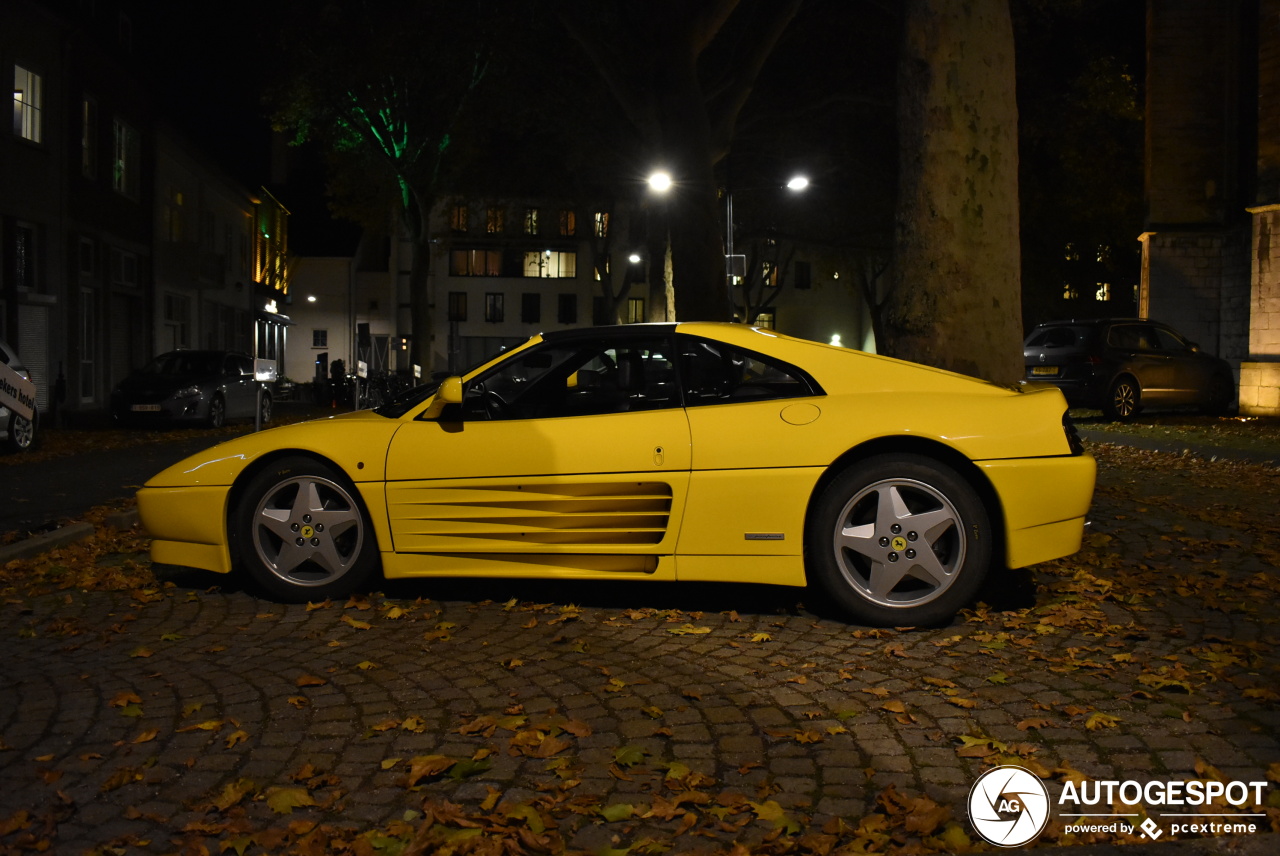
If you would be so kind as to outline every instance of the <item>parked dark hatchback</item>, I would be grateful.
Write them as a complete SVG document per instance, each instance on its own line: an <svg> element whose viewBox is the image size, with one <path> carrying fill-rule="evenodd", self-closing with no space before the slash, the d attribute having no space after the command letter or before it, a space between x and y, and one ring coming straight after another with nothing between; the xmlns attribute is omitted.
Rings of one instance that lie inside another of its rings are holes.
<svg viewBox="0 0 1280 856"><path fill-rule="evenodd" d="M272 403L270 392L255 378L253 359L245 354L224 351L178 350L157 356L144 367L132 373L116 387L111 396L111 413L118 422L200 422L219 428L228 418L255 417L256 408L261 408L261 420L265 425L270 419Z"/></svg>
<svg viewBox="0 0 1280 856"><path fill-rule="evenodd" d="M1168 326L1155 321L1139 319L1100 319L1047 322L1034 329L1024 342L1025 380L1053 383L1060 388L1072 406L1100 408L1110 419L1129 419L1148 406L1196 405L1211 413L1227 412L1235 397L1234 375L1228 362L1199 350L1198 346Z"/></svg>

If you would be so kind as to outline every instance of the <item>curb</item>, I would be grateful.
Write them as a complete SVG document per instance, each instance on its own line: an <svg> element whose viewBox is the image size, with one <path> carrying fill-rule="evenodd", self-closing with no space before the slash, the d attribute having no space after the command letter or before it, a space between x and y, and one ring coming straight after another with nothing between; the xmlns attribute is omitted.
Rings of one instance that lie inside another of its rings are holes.
<svg viewBox="0 0 1280 856"><path fill-rule="evenodd" d="M0 566L15 560L31 558L40 554L87 538L93 535L95 531L94 525L86 522L76 522L61 527L53 531L36 535L10 545L0 546ZM136 508L112 513L103 519L104 525L118 529L129 529L138 522L138 514Z"/></svg>

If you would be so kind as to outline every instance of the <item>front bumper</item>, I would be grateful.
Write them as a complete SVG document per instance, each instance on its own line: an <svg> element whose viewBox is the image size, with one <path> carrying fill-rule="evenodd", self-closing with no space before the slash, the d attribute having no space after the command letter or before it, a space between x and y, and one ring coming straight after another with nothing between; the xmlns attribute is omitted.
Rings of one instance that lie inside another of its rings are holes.
<svg viewBox="0 0 1280 856"><path fill-rule="evenodd" d="M226 573L232 570L231 556L226 536L227 502L229 488L225 486L185 486L181 487L142 487L137 494L139 517L144 529L152 536L151 557L154 563L176 565Z"/></svg>

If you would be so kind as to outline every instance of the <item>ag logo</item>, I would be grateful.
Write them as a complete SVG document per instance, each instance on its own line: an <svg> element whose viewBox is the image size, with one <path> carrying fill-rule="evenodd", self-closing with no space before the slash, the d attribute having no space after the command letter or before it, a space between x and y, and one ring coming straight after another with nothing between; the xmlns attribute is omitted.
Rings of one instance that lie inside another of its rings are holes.
<svg viewBox="0 0 1280 856"><path fill-rule="evenodd" d="M968 801L969 817L976 831L987 841L998 846L1011 847L1019 846L1035 838L1044 828L1048 821L1050 801L1047 790L1039 778L1024 768L1010 764L993 768L980 776L971 789Z"/></svg>

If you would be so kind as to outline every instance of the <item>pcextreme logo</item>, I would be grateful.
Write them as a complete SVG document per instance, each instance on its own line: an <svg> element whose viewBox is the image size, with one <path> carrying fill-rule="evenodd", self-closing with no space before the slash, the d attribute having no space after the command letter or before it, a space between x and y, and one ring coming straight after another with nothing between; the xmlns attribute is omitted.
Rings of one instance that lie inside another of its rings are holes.
<svg viewBox="0 0 1280 856"><path fill-rule="evenodd" d="M1262 804L1267 782L1171 781L1103 781L1066 782L1058 799L1059 816L1065 820L1064 833L1138 833L1140 837L1155 840L1166 832L1209 835L1245 834L1259 831L1261 814L1243 813L1239 809ZM989 769L975 781L968 799L968 812L974 828L983 839L997 846L1012 847L1023 845L1040 835L1051 817L1052 801L1044 782L1029 770L1012 764ZM1143 803L1152 809L1165 809L1154 813L1166 821L1168 828L1137 811L1113 813L1113 806L1138 806ZM1185 808L1217 805L1231 806L1235 811L1219 814L1181 811Z"/></svg>

